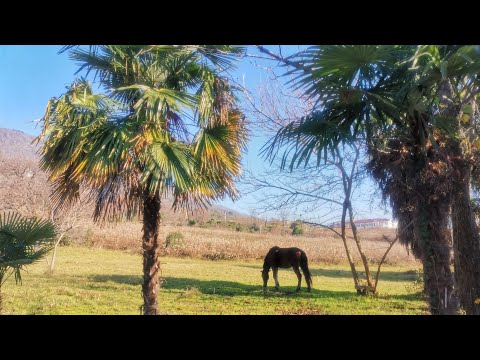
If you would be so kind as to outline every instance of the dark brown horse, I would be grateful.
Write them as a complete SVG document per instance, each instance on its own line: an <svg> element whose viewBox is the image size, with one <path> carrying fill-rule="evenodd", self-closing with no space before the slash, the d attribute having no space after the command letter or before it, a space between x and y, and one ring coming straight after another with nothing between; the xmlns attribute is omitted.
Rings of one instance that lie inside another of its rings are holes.
<svg viewBox="0 0 480 360"><path fill-rule="evenodd" d="M264 291L266 291L270 268L272 268L275 282L275 289L279 291L278 272L278 268L288 268L292 267L298 279L298 283L296 291L300 291L301 283L301 274L299 270L299 266L301 268L307 284L307 290L311 291L312 279L308 266L308 260L304 251L296 247L290 248L282 248L275 246L270 249L265 257L262 273Z"/></svg>

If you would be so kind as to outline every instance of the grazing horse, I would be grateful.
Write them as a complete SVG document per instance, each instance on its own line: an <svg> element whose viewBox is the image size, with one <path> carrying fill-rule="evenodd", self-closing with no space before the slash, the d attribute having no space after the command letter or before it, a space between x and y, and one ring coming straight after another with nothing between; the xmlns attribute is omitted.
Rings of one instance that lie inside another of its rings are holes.
<svg viewBox="0 0 480 360"><path fill-rule="evenodd" d="M270 249L265 257L262 273L264 291L266 291L270 268L272 268L275 282L275 289L279 291L278 272L278 268L288 268L292 267L298 279L298 283L296 291L300 291L301 281L301 274L298 267L301 267L307 286L308 291L310 292L312 283L312 278L309 270L307 257L304 251L296 247L290 248L282 248L275 246Z"/></svg>

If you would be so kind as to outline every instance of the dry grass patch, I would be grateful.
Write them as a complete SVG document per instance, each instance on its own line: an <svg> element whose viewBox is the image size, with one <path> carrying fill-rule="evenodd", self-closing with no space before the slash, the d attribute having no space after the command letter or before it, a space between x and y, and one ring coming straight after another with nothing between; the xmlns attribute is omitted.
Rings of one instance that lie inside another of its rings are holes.
<svg viewBox="0 0 480 360"><path fill-rule="evenodd" d="M161 227L160 234L163 245L163 255L214 260L258 260L263 259L268 250L273 246L302 248L307 254L310 261L337 264L347 263L343 243L340 238L329 231L317 231L315 236L283 236L266 233L250 233L231 230L182 226L165 225ZM141 243L142 225L138 223L127 223L101 228L90 227L87 231L83 230L84 236L77 235L77 243L98 248L124 250L133 253L141 253ZM394 238L394 231L390 229L369 229L358 232L360 237L364 251L372 263L378 263L389 245L382 238L383 233ZM415 260L401 244L395 244L386 260L386 264L394 265L405 264L416 264ZM181 233L181 238L167 246L166 237L174 233ZM360 262L354 241L349 239L350 248L356 262Z"/></svg>

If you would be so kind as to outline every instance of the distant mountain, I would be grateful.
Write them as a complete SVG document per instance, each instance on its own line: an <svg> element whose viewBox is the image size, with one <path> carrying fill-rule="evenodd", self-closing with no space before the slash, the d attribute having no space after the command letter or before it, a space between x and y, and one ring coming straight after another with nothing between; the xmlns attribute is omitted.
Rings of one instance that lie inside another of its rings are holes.
<svg viewBox="0 0 480 360"><path fill-rule="evenodd" d="M38 156L36 152L38 148L36 144L32 144L34 137L21 131L12 129L0 128L0 158L2 157L9 158L13 157L17 159L31 160L33 161L38 160Z"/></svg>
<svg viewBox="0 0 480 360"><path fill-rule="evenodd" d="M33 195L28 193L27 188L31 189L35 188L37 193L48 194L47 176L38 167L39 154L37 154L38 144L31 144L35 137L21 131L12 129L0 128L0 203L8 203L7 198L13 193L8 189L16 184L21 186L26 190L20 193L27 197ZM207 221L211 219L220 220L232 220L246 222L250 221L250 217L223 206L218 205L214 205L205 212L198 212L188 215L181 211L174 213L170 208L172 201L168 199L163 202L163 212L167 220L178 221L188 218L193 218L202 221ZM29 178L27 185L23 184L25 177ZM28 174L38 173L38 176L32 176ZM0 210L8 210L3 208L0 204Z"/></svg>

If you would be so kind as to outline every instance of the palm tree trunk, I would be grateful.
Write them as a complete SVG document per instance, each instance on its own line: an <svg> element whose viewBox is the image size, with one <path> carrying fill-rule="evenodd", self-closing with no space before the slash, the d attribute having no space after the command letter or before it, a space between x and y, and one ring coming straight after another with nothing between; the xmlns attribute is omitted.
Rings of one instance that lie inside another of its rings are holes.
<svg viewBox="0 0 480 360"><path fill-rule="evenodd" d="M453 178L454 188L451 206L453 242L456 287L460 303L466 313L480 315L480 303L475 303L480 297L480 239L470 202L470 188L471 166L468 162L467 156L462 149L459 138L451 137L448 142L449 158L454 160L454 174ZM445 114L458 119L452 122L455 131L459 132L462 126L460 119L463 113L460 107L450 102L445 104ZM440 98L452 98L453 89L450 83L445 81L441 85L439 89ZM475 137L473 130L468 129L467 136L471 142ZM476 109L476 101L471 102L472 109Z"/></svg>
<svg viewBox="0 0 480 360"><path fill-rule="evenodd" d="M144 315L156 315L158 311L157 297L159 288L159 273L160 265L158 257L160 248L158 240L158 236L160 223L160 214L161 202L158 190L154 195L150 194L148 190L144 190L143 199L143 260L144 282L142 288L144 302L143 309Z"/></svg>
<svg viewBox="0 0 480 360"><path fill-rule="evenodd" d="M2 314L3 308L3 301L2 294L1 290L3 281L3 276L4 275L0 274L0 315Z"/></svg>
<svg viewBox="0 0 480 360"><path fill-rule="evenodd" d="M468 315L480 315L480 302L476 301L480 298L480 241L479 234L472 210L470 200L470 167L465 165L460 168L461 177L458 182L453 196L452 207L452 224L454 244L454 253L455 275L456 284L461 305Z"/></svg>
<svg viewBox="0 0 480 360"><path fill-rule="evenodd" d="M390 198L394 216L399 220L399 227L403 230L397 233L400 242L410 247L415 257L422 261L424 277L424 289L427 296L432 314L455 314L458 307L458 299L454 291L454 277L450 268L451 258L450 253L451 233L448 226L451 197L447 191L441 191L449 180L448 176L432 176L428 170L428 163L437 161L433 152L423 153L420 146L413 142L406 145L396 142L391 142L392 149L407 146L415 152L413 156L403 157L397 156L397 160L392 161L392 157L399 152L393 152L386 155L376 152L374 148L370 150L377 158L371 166L374 177L384 184L382 189Z"/></svg>
<svg viewBox="0 0 480 360"><path fill-rule="evenodd" d="M443 201L426 204L422 204L419 215L416 232L419 237L419 243L421 248L424 277L424 286L425 292L428 297L432 315L449 315L456 314L458 306L458 300L456 296L453 292L454 286L454 278L450 268L450 232L448 228L448 201Z"/></svg>

